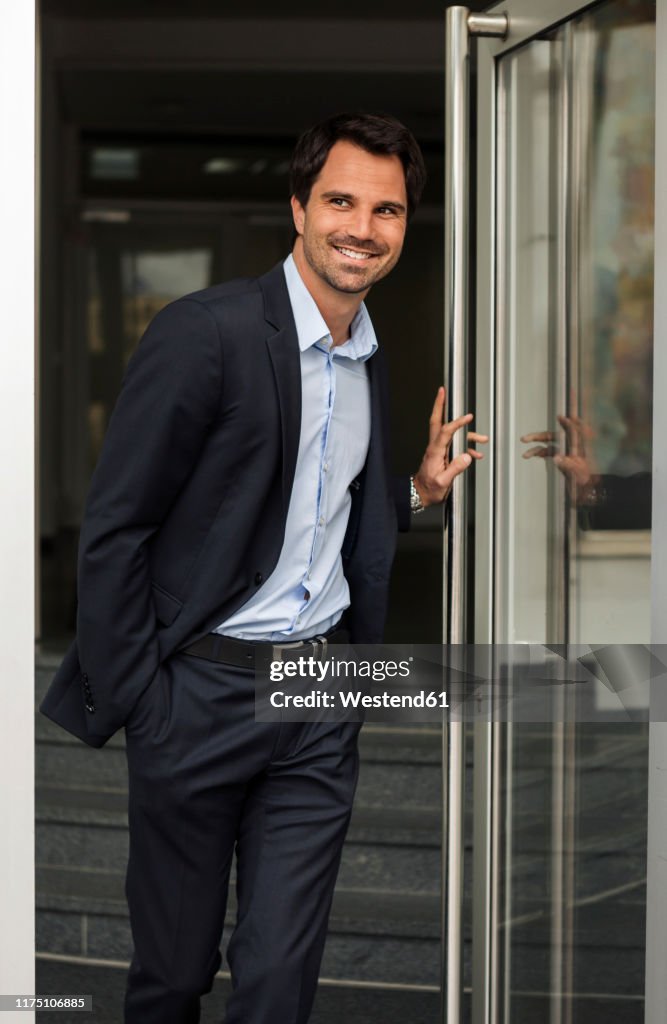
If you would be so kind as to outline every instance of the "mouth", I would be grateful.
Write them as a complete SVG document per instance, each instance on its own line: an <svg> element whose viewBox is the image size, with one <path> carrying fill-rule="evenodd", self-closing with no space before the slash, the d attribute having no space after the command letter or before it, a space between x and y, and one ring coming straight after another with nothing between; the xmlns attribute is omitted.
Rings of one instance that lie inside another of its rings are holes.
<svg viewBox="0 0 667 1024"><path fill-rule="evenodd" d="M377 254L361 250L352 249L345 247L334 245L333 247L341 254L345 257L356 262L361 262L376 258Z"/></svg>

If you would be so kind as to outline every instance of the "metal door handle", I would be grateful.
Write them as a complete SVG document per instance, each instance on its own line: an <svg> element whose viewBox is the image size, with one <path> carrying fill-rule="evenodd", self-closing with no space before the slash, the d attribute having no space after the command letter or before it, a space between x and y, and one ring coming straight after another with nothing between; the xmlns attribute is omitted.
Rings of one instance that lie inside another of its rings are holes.
<svg viewBox="0 0 667 1024"><path fill-rule="evenodd" d="M449 418L453 419L466 413L467 381L468 235L469 120L468 111L469 40L471 35L506 36L508 29L507 14L471 14L465 6L449 7L446 14L445 177L445 362L450 403ZM442 970L442 1024L460 1024L462 1017L462 948L464 752L465 748L464 724L444 722L443 727L443 768L446 772L443 788L442 884L442 931L445 942ZM465 473L456 481L452 493L446 550L443 638L447 643L464 643L466 639L466 561L467 477ZM454 438L452 456L465 449L463 436L459 434Z"/></svg>
<svg viewBox="0 0 667 1024"><path fill-rule="evenodd" d="M445 171L445 245L446 249L444 301L445 317L445 364L447 368L451 419L466 413L467 387L468 238L469 160L468 86L469 40L471 35L506 36L508 28L507 14L484 15L470 14L466 7L449 7L446 16ZM452 491L449 534L448 573L451 583L447 597L447 642L462 644L465 640L465 537L466 487L467 474L462 474ZM463 434L459 432L453 441L453 455L465 450Z"/></svg>

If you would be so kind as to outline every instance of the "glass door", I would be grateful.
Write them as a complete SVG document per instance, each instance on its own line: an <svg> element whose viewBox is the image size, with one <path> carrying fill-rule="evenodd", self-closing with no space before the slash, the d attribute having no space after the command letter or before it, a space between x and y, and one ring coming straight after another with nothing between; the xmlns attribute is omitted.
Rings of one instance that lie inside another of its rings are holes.
<svg viewBox="0 0 667 1024"><path fill-rule="evenodd" d="M477 643L571 645L597 652L650 641L655 3L648 0L608 0L579 9L570 4L505 2L491 10L508 14L506 39L481 39L478 44L477 117L476 420L490 425L494 446L489 472L477 474L475 501L474 623L468 636ZM475 1024L606 1024L644 1021L648 743L645 701L634 692L615 692L601 681L582 699L564 686L552 721L476 725L472 932L472 1019Z"/></svg>

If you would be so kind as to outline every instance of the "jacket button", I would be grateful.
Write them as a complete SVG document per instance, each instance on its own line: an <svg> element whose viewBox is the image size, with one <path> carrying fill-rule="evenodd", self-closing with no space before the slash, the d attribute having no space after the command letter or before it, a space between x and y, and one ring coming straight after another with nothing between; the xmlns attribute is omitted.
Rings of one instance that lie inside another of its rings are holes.
<svg viewBox="0 0 667 1024"><path fill-rule="evenodd" d="M260 571L255 574L254 581L255 585L259 586L263 583L264 579L263 575Z"/></svg>

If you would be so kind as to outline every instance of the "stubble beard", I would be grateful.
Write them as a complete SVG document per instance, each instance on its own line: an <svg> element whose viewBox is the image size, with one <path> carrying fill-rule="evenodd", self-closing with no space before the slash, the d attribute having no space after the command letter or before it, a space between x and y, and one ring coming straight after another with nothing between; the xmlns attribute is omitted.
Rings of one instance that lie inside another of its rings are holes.
<svg viewBox="0 0 667 1024"><path fill-rule="evenodd" d="M398 260L398 255L392 260L374 267L363 264L358 267L350 265L348 269L335 265L331 247L334 244L343 244L330 238L325 239L318 245L311 245L303 234L302 241L304 257L313 271L334 290L347 294L357 294L368 291L373 284L387 275ZM349 279L356 276L361 279L356 283Z"/></svg>

